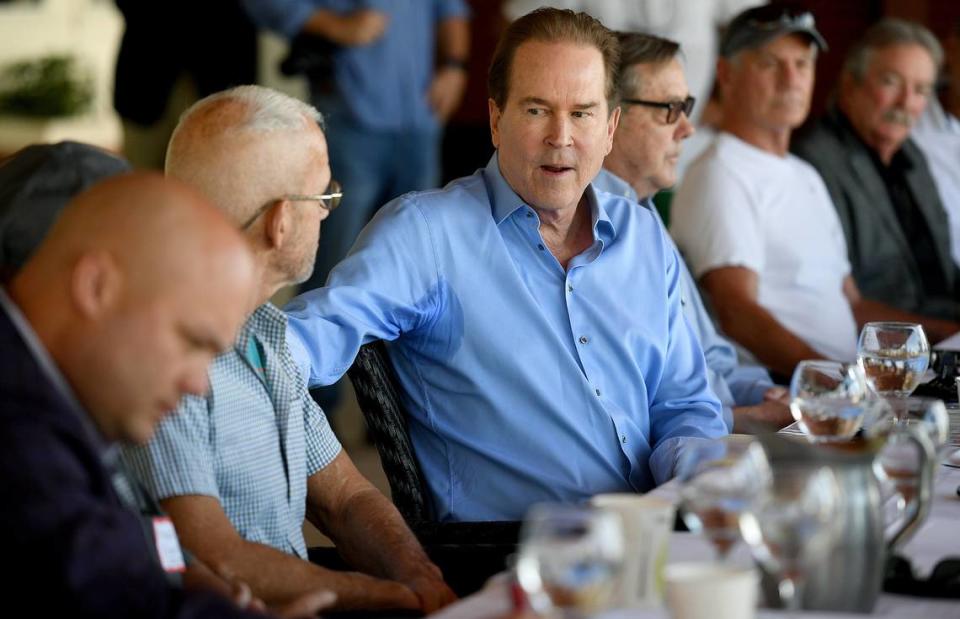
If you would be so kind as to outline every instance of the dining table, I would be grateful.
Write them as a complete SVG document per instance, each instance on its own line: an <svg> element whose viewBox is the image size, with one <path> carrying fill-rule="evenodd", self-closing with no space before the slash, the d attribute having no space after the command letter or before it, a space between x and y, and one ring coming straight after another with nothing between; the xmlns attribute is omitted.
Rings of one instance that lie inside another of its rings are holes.
<svg viewBox="0 0 960 619"><path fill-rule="evenodd" d="M960 560L960 450L942 457L935 474L932 506L928 517L912 538L896 550L898 555L910 560L916 579L927 578L939 561L950 557ZM858 617L877 617L887 619L960 619L960 599L931 598L882 592L871 614L818 611L791 611L757 608L758 619L793 617L808 619L852 619ZM509 573L503 573L495 577L481 590L432 615L436 619L503 619L518 616L514 603L513 581ZM667 563L716 560L713 548L705 538L693 533L677 531L670 535ZM597 614L595 619L665 619L670 617L668 610L661 605L645 608L613 609ZM672 480L649 493L677 503L679 497L679 484ZM748 549L740 542L727 561L747 563L751 561Z"/></svg>

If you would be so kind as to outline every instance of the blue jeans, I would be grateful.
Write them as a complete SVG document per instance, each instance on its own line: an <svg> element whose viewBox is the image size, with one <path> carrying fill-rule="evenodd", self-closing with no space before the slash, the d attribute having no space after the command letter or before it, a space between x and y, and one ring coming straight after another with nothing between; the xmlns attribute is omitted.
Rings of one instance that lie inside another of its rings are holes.
<svg viewBox="0 0 960 619"><path fill-rule="evenodd" d="M382 205L394 198L407 192L435 188L440 182L439 150L440 146L440 133L437 129L394 131L373 130L359 126L349 117L341 100L329 97L314 97L314 103L324 115L332 176L341 183L344 193L341 204L322 224L320 242L313 276L300 287L301 292L322 286L331 270L348 252L362 228Z"/></svg>

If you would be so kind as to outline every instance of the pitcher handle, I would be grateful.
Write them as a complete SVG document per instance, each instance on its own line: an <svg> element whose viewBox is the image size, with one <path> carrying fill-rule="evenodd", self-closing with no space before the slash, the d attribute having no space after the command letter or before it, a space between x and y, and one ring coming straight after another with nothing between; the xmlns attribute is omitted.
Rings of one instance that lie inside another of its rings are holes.
<svg viewBox="0 0 960 619"><path fill-rule="evenodd" d="M904 435L916 445L920 458L920 473L917 491L916 507L912 516L907 515L900 529L893 534L888 541L888 545L891 550L910 539L916 531L925 521L928 517L932 501L932 482L936 464L936 451L932 442L925 432L914 426L902 426L895 431Z"/></svg>

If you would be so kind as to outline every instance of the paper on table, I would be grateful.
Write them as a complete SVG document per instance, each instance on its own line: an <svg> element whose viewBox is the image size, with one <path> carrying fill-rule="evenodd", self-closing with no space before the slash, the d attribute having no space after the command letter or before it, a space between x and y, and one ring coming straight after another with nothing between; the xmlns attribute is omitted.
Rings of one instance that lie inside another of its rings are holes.
<svg viewBox="0 0 960 619"><path fill-rule="evenodd" d="M940 342L934 345L934 348L938 349L954 351L960 351L960 332L956 332Z"/></svg>

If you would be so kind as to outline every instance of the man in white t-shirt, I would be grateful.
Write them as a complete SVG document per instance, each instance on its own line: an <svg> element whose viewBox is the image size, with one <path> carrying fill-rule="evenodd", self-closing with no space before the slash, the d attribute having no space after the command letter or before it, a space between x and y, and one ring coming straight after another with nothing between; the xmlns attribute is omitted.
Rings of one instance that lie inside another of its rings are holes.
<svg viewBox="0 0 960 619"><path fill-rule="evenodd" d="M791 132L807 118L813 86L817 51L827 48L811 14L776 5L747 10L733 20L721 42L717 76L723 110L721 130L713 145L692 165L673 200L671 230L701 286L708 293L721 328L754 357L782 376L789 376L798 362L812 357L850 361L855 358L858 322L882 319L912 319L916 317L862 298L852 278L842 229L824 182L813 167L788 152Z"/></svg>

